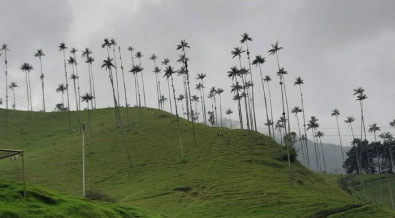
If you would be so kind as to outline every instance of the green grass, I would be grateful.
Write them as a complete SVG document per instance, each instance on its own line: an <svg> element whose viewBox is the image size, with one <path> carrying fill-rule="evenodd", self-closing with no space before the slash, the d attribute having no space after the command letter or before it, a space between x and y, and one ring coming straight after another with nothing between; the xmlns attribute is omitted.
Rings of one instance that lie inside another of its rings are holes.
<svg viewBox="0 0 395 218"><path fill-rule="evenodd" d="M179 149L176 120L171 114L153 109L143 109L143 118L140 120L139 109L130 109L130 127L127 128L125 109L123 111L125 130L134 166L129 167L120 132L116 127L114 109L101 109L92 112L93 145L91 154L87 145L86 169L87 189L98 190L109 195L124 204L143 208L151 212L170 217L323 217L339 210L333 217L363 217L390 217L394 214L383 208L378 208L373 204L368 204L348 194L338 187L336 183L324 176L311 172L298 163L292 164L293 186L289 184L287 162L283 157L286 152L271 139L258 133L244 130L226 130L224 137L217 137L218 128L212 128L196 124L197 147L193 142L191 124L181 119L182 139L186 160L182 162ZM22 149L26 151L26 163L28 183L42 185L75 196L81 196L81 135L78 131L71 133L68 128L67 113L29 113L16 111L9 114L9 139L4 139L4 126L1 130L3 138L0 142L0 147ZM7 160L0 160L0 176L9 179L20 179L20 161ZM78 129L77 112L72 112L73 129ZM82 119L87 121L86 112L82 112ZM0 117L4 117L4 111L0 111ZM89 142L88 135L85 141Z"/></svg>
<svg viewBox="0 0 395 218"><path fill-rule="evenodd" d="M0 217L4 218L13 217L11 218L38 217L52 217L56 218L65 217L93 217L97 218L104 217L112 217L117 218L128 217L132 218L136 217L144 217L148 218L153 217L159 217L142 211L142 210L116 204L89 200L80 198L72 197L52 191L43 188L35 185L29 185L27 188L27 198L23 198L22 184L14 182L0 180L0 186L1 190L0 195Z"/></svg>

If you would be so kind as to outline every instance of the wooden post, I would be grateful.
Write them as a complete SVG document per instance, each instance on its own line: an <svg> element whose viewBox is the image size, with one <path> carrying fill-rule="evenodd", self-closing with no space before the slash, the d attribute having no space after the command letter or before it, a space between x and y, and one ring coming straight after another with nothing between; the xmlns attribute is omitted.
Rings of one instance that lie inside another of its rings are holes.
<svg viewBox="0 0 395 218"><path fill-rule="evenodd" d="M22 157L22 162L23 178L23 189L24 189L23 191L25 199L27 197L26 193L26 189L25 174L24 159L24 153L23 151L20 153Z"/></svg>

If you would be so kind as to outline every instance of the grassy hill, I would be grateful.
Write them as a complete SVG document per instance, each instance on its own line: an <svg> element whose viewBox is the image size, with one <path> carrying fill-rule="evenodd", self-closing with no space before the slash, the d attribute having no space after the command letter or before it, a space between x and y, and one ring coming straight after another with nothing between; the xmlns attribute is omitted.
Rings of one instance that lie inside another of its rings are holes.
<svg viewBox="0 0 395 218"><path fill-rule="evenodd" d="M36 217L94 217L98 218L103 217L111 217L118 218L128 217L132 218L143 217L149 218L154 217L159 217L146 213L139 209L132 208L111 203L107 203L72 197L52 191L47 190L41 187L33 185L29 185L27 188L27 198L23 198L22 185L15 182L4 181L0 180L0 186L1 190L0 195L0 217L4 218L13 217L11 218Z"/></svg>
<svg viewBox="0 0 395 218"><path fill-rule="evenodd" d="M176 117L168 113L153 109L142 109L142 120L138 108L129 109L130 127L127 126L125 109L122 112L128 144L134 165L129 167L122 143L120 132L116 127L115 117L113 109L100 109L92 112L93 145L89 154L90 145L87 145L86 169L87 189L100 191L127 205L139 207L169 217L359 217L390 217L395 215L384 208L379 208L375 205L366 203L350 195L338 187L336 183L306 169L298 163L292 164L292 188L289 184L287 162L283 157L286 152L271 139L258 133L244 130L226 130L224 137L217 137L218 128L212 128L196 124L197 147L193 142L191 124L181 119L182 141L185 151L185 161L181 161L177 133ZM44 113L31 113L17 111L9 113L9 132L6 140L4 126L2 123L0 147L25 149L28 184L40 184L76 196L81 196L81 135L79 131L70 132L67 119L68 115L64 112ZM20 179L20 161L7 160L0 160L0 178ZM73 129L78 129L77 112L72 112ZM81 120L87 120L85 111L81 113ZM3 109L0 118L4 117ZM89 143L89 135L85 140Z"/></svg>

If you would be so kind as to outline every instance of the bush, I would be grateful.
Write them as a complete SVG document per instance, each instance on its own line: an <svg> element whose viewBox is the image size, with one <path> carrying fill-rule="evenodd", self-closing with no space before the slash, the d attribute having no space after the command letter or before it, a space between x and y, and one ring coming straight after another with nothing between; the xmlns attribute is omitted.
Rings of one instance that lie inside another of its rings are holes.
<svg viewBox="0 0 395 218"><path fill-rule="evenodd" d="M110 202L116 202L116 199L113 198L104 193L101 192L97 190L88 190L85 197L91 200L103 201Z"/></svg>

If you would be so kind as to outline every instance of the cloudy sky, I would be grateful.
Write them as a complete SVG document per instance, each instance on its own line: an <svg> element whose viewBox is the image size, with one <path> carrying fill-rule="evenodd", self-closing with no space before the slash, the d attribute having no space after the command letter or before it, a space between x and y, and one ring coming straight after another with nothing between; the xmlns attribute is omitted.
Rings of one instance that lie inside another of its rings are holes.
<svg viewBox="0 0 395 218"><path fill-rule="evenodd" d="M125 48L132 46L143 53L142 63L147 94L147 106L156 107L155 77L152 72L153 64L148 58L154 52L161 60L165 57L169 58L173 67L178 68L176 46L182 38L192 46L186 53L190 59L190 72L192 79L199 73L207 74L206 87L224 87L223 104L224 110L230 108L237 112L237 106L230 93L231 80L227 78L226 72L239 62L229 54L233 48L239 46L240 35L246 31L254 39L250 44L251 55L263 55L267 61L263 66L263 74L272 76L271 88L275 118L280 116L281 100L275 58L266 53L277 40L284 49L279 53L280 64L288 71L286 82L290 107L300 106L299 90L292 85L295 78L301 76L305 82L303 87L307 117L316 115L326 136L324 141L337 143L335 120L330 115L332 109L337 108L341 111L341 121L348 116L359 117L359 105L352 90L360 86L365 87L368 98L365 102L366 124L377 122L383 131L390 131L388 122L395 118L395 92L393 84L395 80L395 3L391 1L352 0L348 1L268 1L204 0L196 1L174 0L99 0L95 1L25 0L0 0L0 43L8 43L9 78L20 86L17 90L17 110L27 110L26 89L24 73L18 69L23 62L31 63L35 69L31 73L34 111L42 109L38 59L32 56L37 49L43 49L46 55L43 59L43 69L45 76L47 108L51 110L61 101L61 95L55 92L57 85L64 82L63 57L57 46L64 41L69 48L74 47L80 50L87 47L91 48L95 57L94 72L98 107L112 106L111 89L107 73L99 67L106 56L106 51L100 47L104 38L115 38L121 47L125 70L131 67L130 55ZM258 126L263 128L264 112L263 94L258 69L253 66L253 74L255 85ZM82 94L89 90L87 67L79 57L79 70ZM132 76L126 71L128 100L135 104ZM5 98L5 75L1 73L0 95ZM74 93L70 88L70 108L75 109ZM350 135L349 128L341 122L342 133ZM0 72L4 72L4 54L0 58ZM176 79L177 87L181 87L181 78ZM121 103L124 104L124 95L121 89ZM291 124L296 128L296 120L292 119ZM243 56L243 64L247 66L247 60ZM350 136L345 136L344 141L349 142ZM161 89L167 91L164 81ZM359 118L354 125L359 126Z"/></svg>

